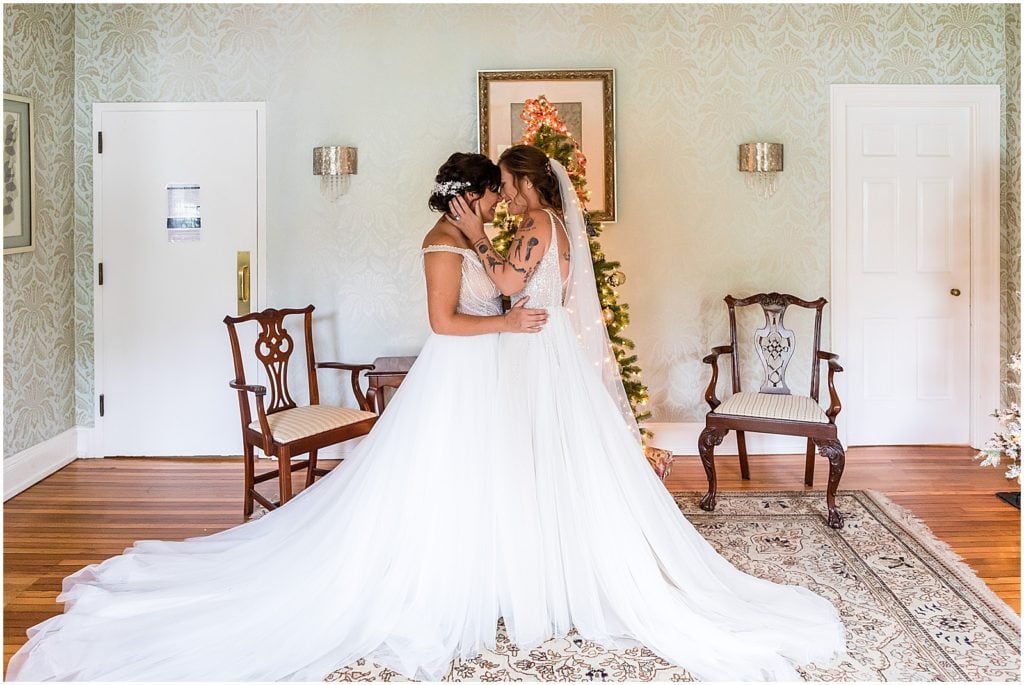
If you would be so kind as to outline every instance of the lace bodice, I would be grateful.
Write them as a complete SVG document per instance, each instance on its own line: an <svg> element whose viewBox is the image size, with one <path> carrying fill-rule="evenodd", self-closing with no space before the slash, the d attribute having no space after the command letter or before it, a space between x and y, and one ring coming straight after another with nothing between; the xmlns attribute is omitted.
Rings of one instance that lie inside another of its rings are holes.
<svg viewBox="0 0 1024 685"><path fill-rule="evenodd" d="M446 245L431 245L421 249L424 255L431 252L450 252L463 256L459 301L457 308L457 313L479 316L487 316L500 315L502 311L500 299L500 292L487 275L481 263L473 250Z"/></svg>
<svg viewBox="0 0 1024 685"><path fill-rule="evenodd" d="M556 232L561 225L560 219L549 210L545 210L548 214L551 222L552 232L549 246L532 276L521 291L512 296L513 303L526 296L531 298L526 306L532 308L547 308L563 306L564 285L561 275L557 243Z"/></svg>

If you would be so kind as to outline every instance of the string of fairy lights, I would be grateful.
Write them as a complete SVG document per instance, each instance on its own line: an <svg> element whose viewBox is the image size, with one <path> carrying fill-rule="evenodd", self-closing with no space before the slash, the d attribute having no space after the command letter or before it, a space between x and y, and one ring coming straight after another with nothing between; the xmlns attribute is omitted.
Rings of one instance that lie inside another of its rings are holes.
<svg viewBox="0 0 1024 685"><path fill-rule="evenodd" d="M590 198L586 180L586 157L559 116L557 110L542 94L539 98L526 100L520 116L526 125L524 136L519 142L537 147L564 166L572 182L582 207L589 240L595 277L604 320L620 372L626 394L638 423L642 423L651 417L648 407L649 396L647 387L643 384L634 342L622 334L630 321L628 304L619 301L618 288L626 282L626 275L621 271L619 262L608 260L598 241L603 228L602 224L593 220L586 206ZM498 232L492 242L496 251L506 256L517 227L517 219L508 213L504 205L499 205L493 223ZM650 434L642 429L645 437Z"/></svg>

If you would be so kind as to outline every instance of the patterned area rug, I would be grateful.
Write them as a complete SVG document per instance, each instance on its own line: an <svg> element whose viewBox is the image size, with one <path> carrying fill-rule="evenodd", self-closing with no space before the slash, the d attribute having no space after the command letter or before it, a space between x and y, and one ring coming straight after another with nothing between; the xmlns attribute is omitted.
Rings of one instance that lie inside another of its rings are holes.
<svg viewBox="0 0 1024 685"><path fill-rule="evenodd" d="M905 510L878 493L867 491L841 491L837 501L846 518L846 528L836 532L826 525L823 495L816 492L749 492L720 494L716 512L710 513L698 509L699 495L676 496L680 509L720 552L743 571L777 582L802 585L828 598L838 607L848 631L848 655L839 663L824 667L812 665L800 670L807 681L1020 681L1020 619L1012 609L995 596L951 550ZM670 665L643 647L614 651L574 635L553 639L532 650L522 651L508 641L499 623L496 648L473 659L456 661L445 681L693 681L684 669ZM326 681L407 680L394 672L362 661L327 675Z"/></svg>

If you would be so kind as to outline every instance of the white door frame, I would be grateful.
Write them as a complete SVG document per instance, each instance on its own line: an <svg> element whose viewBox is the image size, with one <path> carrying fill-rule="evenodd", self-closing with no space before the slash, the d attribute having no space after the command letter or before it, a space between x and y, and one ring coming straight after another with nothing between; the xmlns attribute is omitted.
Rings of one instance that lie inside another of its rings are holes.
<svg viewBox="0 0 1024 685"><path fill-rule="evenodd" d="M103 248L102 204L102 166L97 142L102 113L124 111L254 111L257 115L256 149L257 153L257 239L256 243L257 289L253 311L262 310L266 294L266 187L267 179L266 148L266 102L160 102L134 103L93 103L93 168L93 221L94 301L93 314L94 336L94 428L82 451L84 456L98 456L104 445L101 420L99 414L98 390L102 387L104 369L101 354L104 333L102 324L103 288L98 285L98 264L102 262Z"/></svg>
<svg viewBox="0 0 1024 685"><path fill-rule="evenodd" d="M967 107L970 111L970 135L971 153L970 186L971 219L970 334L970 444L978 449L997 427L989 414L999 406L1000 352L1000 203L999 199L1000 147L1000 90L998 85L832 85L830 94L831 142L831 328L834 350L841 355L848 351L848 269L846 211L846 111L851 106L930 106ZM840 425L840 439L846 442L846 426Z"/></svg>

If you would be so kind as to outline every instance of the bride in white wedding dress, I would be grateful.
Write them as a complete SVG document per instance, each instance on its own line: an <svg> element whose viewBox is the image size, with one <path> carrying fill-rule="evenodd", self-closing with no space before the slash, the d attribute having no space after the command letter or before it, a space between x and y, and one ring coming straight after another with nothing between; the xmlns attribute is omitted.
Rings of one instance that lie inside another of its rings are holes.
<svg viewBox="0 0 1024 685"><path fill-rule="evenodd" d="M775 584L740 572L717 553L689 523L643 457L639 434L610 346L596 290L588 236L574 188L564 168L535 147L521 145L508 148L501 156L502 193L511 213L523 216L506 259L497 254L483 231L483 217L458 197L450 205L452 220L473 244L489 276L503 293L548 310L549 322L536 336L501 336L499 354L498 415L510 420L510 429L494 442L493 463L500 477L498 568L501 608L511 642L528 646L575 626L581 636L613 647L640 643L703 680L800 680L794 665L832 662L845 651L845 631L835 607L806 588Z"/></svg>
<svg viewBox="0 0 1024 685"><path fill-rule="evenodd" d="M502 315L499 295L461 234L442 217L423 240L429 318L433 331L409 374L370 434L338 468L280 508L259 519L215 535L178 542L141 541L124 554L78 571L63 582L64 613L31 628L28 641L10 660L8 680L228 681L317 680L363 656L411 677L438 681L447 673L454 657L471 657L495 643L498 616L495 481L489 449L495 424L498 333L535 333L547 320L544 310L517 307ZM493 215L499 180L498 168L484 156L456 153L439 170L430 206L443 212L453 195L465 196L485 218Z"/></svg>

